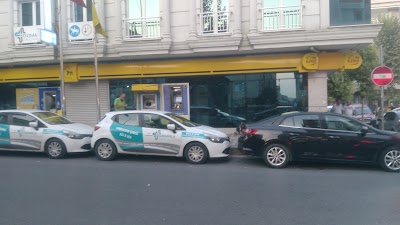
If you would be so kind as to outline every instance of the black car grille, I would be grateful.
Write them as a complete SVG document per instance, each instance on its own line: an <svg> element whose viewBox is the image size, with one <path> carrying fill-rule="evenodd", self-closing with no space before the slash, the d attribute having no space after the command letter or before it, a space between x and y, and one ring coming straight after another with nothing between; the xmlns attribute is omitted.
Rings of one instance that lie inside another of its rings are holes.
<svg viewBox="0 0 400 225"><path fill-rule="evenodd" d="M228 148L224 150L223 153L226 154L230 154L231 150L232 149Z"/></svg>
<svg viewBox="0 0 400 225"><path fill-rule="evenodd" d="M81 145L81 149L85 149L90 150L91 149L91 145L90 144L86 144L82 146Z"/></svg>

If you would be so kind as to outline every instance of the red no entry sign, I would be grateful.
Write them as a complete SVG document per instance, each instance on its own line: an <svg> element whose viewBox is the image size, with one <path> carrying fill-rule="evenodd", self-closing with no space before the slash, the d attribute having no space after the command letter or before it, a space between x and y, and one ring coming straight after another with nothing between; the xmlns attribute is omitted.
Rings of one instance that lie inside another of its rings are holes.
<svg viewBox="0 0 400 225"><path fill-rule="evenodd" d="M393 71L388 67L384 66L377 66L373 71L371 75L371 78L374 83L379 86L385 86L389 84L393 81L394 75Z"/></svg>

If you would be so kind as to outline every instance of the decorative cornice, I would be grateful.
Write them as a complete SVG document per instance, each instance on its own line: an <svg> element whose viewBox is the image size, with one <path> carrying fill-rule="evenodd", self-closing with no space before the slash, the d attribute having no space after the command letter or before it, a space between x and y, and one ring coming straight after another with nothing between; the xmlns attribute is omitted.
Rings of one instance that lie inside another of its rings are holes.
<svg viewBox="0 0 400 225"><path fill-rule="evenodd" d="M229 51L238 50L241 43L242 37L243 36L236 35L238 36L224 35L217 35L213 36L209 35L211 36L199 36L195 39L190 39L187 41L189 46L193 51L194 52L200 52L221 51Z"/></svg>
<svg viewBox="0 0 400 225"><path fill-rule="evenodd" d="M340 45L354 45L355 49L360 44L364 45L372 43L374 38L376 38L381 28L381 24L376 24L372 25L347 26L333 27L329 27L328 29L318 30L300 30L280 32L260 32L256 34L248 34L248 38L250 43L254 49L270 49L284 48L307 47L313 46L316 47L324 47L324 46L332 48L332 46L338 45L336 50L340 50Z"/></svg>

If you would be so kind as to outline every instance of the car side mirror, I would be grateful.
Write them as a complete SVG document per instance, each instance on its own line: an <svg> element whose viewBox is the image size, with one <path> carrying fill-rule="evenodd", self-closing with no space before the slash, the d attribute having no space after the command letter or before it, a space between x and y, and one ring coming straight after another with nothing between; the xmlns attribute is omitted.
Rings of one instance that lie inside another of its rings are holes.
<svg viewBox="0 0 400 225"><path fill-rule="evenodd" d="M175 134L176 126L175 124L174 124L167 124L167 129L173 131Z"/></svg>
<svg viewBox="0 0 400 225"><path fill-rule="evenodd" d="M369 127L363 126L361 130L361 136L365 136L367 133L369 129L367 128Z"/></svg>
<svg viewBox="0 0 400 225"><path fill-rule="evenodd" d="M34 122L29 122L29 126L36 129L38 128L38 122L36 121Z"/></svg>

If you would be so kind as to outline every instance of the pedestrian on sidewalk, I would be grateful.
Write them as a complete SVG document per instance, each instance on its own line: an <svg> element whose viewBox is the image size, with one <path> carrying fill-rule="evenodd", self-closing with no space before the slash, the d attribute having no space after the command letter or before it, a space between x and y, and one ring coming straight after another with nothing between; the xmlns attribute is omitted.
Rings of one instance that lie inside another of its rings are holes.
<svg viewBox="0 0 400 225"><path fill-rule="evenodd" d="M336 99L336 101L332 108L332 112L335 113L339 114L343 114L343 109L344 111L342 103L340 99Z"/></svg>
<svg viewBox="0 0 400 225"><path fill-rule="evenodd" d="M121 93L121 95L117 98L114 100L114 107L115 111L121 111L125 110L126 106L127 106L125 100L126 96L125 93Z"/></svg>
<svg viewBox="0 0 400 225"><path fill-rule="evenodd" d="M351 108L351 102L349 101L347 101L347 103L344 107L344 114L347 116L352 117L354 114L354 110L352 106Z"/></svg>

